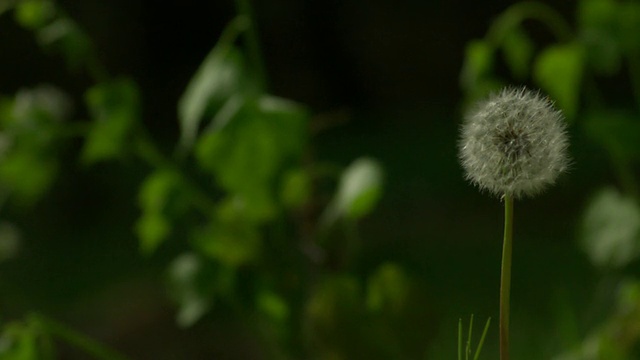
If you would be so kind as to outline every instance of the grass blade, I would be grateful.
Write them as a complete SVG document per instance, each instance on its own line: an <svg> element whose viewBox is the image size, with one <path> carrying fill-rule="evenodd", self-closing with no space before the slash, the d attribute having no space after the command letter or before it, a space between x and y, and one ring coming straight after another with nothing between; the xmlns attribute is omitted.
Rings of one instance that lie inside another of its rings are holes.
<svg viewBox="0 0 640 360"><path fill-rule="evenodd" d="M471 314L469 326L467 342L466 347L465 356L465 360L469 360L469 358L471 351L472 330L473 328L473 318L474 318L473 314Z"/></svg>
<svg viewBox="0 0 640 360"><path fill-rule="evenodd" d="M486 323L482 333L481 338L480 340L474 356L473 360L477 360L479 359L479 355L482 349L491 321L491 318L489 317Z"/></svg>
<svg viewBox="0 0 640 360"><path fill-rule="evenodd" d="M458 325L458 360L462 360L462 331L463 333L462 324L462 320L460 317Z"/></svg>

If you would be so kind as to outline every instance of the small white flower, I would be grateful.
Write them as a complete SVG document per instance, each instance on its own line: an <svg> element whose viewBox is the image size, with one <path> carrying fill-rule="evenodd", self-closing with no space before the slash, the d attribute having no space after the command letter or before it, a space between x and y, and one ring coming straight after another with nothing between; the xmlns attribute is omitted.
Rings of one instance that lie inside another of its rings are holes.
<svg viewBox="0 0 640 360"><path fill-rule="evenodd" d="M554 109L550 101L538 93L522 88L506 88L499 93L480 103L465 117L459 147L459 157L468 179L482 190L486 190L498 196L508 195L517 198L536 195L549 185L553 184L559 174L567 168L569 163L567 152L568 143L563 116L560 111Z"/></svg>

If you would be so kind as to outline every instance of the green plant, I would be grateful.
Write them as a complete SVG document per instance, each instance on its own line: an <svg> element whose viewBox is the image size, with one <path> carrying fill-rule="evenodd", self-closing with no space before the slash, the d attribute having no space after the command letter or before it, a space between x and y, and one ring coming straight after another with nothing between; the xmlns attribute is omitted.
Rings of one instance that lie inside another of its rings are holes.
<svg viewBox="0 0 640 360"><path fill-rule="evenodd" d="M232 19L177 101L177 116L181 130L175 149L163 149L142 123L142 91L135 79L111 75L99 59L89 35L54 2L47 0L25 0L8 3L1 13L11 10L18 24L32 32L44 50L63 57L74 73L87 73L94 83L85 91L83 101L90 121L73 120L69 95L52 84L0 98L0 125L7 140L0 164L0 183L10 205L31 206L52 186L59 164L58 150L73 139L82 145L76 161L87 167L103 163L133 163L147 173L137 192L140 214L134 230L139 239L140 252L149 257L161 252L173 258L166 270L168 290L177 307L176 321L184 328L226 311L252 330L271 359L352 357L359 353L372 358L413 358L423 353L423 335L403 336L427 322L429 313L408 311L424 301L410 275L399 265L388 261L367 274L357 274L359 245L358 221L372 212L382 195L384 176L381 164L370 156L356 159L346 167L316 160L312 157L311 110L299 103L269 93L268 79L260 52L257 29L249 0L237 0L238 17ZM55 357L50 338L69 342L97 358L119 358L111 352L59 324L43 331L37 316L5 324L0 352L8 357L18 351L24 359L34 358L42 349Z"/></svg>
<svg viewBox="0 0 640 360"><path fill-rule="evenodd" d="M477 105L467 116L463 125L460 143L460 159L467 178L483 190L485 189L505 201L505 220L501 275L500 300L500 358L504 360L509 358L510 295L513 233L513 205L514 199L535 195L554 182L560 173L565 170L569 162L567 153L568 141L562 116L557 110L553 109L551 103L540 95L525 89L507 89Z"/></svg>
<svg viewBox="0 0 640 360"><path fill-rule="evenodd" d="M359 241L355 232L347 232L344 245L322 242L322 237L332 232L336 225L344 225L346 229L354 229L357 221L371 211L381 195L382 173L380 165L371 158L361 158L343 170L335 165L318 164L308 156L310 113L304 106L266 93L267 84L257 39L256 28L248 1L237 1L239 16L230 23L191 81L178 104L178 114L182 132L176 155L179 162L195 161L195 165L213 184L203 190L162 160L151 146L144 146L146 157L159 168L142 185L139 199L143 212L137 227L143 252L151 253L170 237L171 229L186 229L193 249L177 257L169 269L170 288L179 308L178 323L188 327L201 318L215 303L227 305L240 317L255 316L259 319L256 330L269 343L272 358L293 357L304 340L303 319L313 305L318 285L329 257L341 256L340 272L347 273L354 255L349 249ZM327 195L316 191L319 182L332 182L336 192L327 204L318 199ZM198 207L189 209L189 202Z"/></svg>
<svg viewBox="0 0 640 360"><path fill-rule="evenodd" d="M640 57L638 36L640 27L640 4L635 1L584 0L577 2L574 25L553 7L537 2L522 2L510 6L493 21L484 38L468 42L460 81L465 94L465 107L510 83L518 82L538 87L545 91L565 115L570 126L570 131L577 134L588 144L582 148L604 150L608 156L611 170L616 176L616 190L608 186L596 191L589 201L578 229L578 243L603 276L599 289L608 293L605 300L594 301L593 308L606 307L590 327L598 329L617 327L625 341L614 342L607 331L594 331L580 344L566 343L567 348L573 346L579 348L565 357L574 359L617 358L624 359L637 357L632 344L637 341L634 331L618 323L619 317L609 310L614 302L611 289L627 287L622 274L638 257L638 184L637 173L640 126L638 111L640 107ZM538 25L547 30L544 37L534 30ZM587 155L581 154L580 162L589 162ZM577 169L586 167L576 163ZM619 325L603 326L599 323ZM545 38L548 33L553 40Z"/></svg>
<svg viewBox="0 0 640 360"><path fill-rule="evenodd" d="M462 319L459 319L458 328L458 360L463 360L463 353L464 355L464 360L469 360L472 353L472 345L471 345L473 330L473 315L470 316L469 326L466 344L463 351L463 330ZM473 360L478 360L491 322L491 318L488 318L482 333L476 349L473 353Z"/></svg>

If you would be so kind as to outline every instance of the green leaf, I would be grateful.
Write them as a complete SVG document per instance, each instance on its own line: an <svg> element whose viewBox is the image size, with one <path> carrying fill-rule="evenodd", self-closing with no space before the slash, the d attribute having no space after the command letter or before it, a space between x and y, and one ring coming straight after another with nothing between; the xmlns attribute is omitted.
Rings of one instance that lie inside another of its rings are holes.
<svg viewBox="0 0 640 360"><path fill-rule="evenodd" d="M130 145L131 133L135 125L139 120L139 93L135 84L131 80L123 79L97 85L87 91L85 98L90 114L94 120L83 150L82 158L85 163L90 164L123 156Z"/></svg>
<svg viewBox="0 0 640 360"><path fill-rule="evenodd" d="M40 85L33 88L21 90L17 92L13 101L9 100L3 101L0 111L0 123L4 132L0 135L0 153L15 152L30 152L44 162L52 162L58 149L57 144L59 130L65 126L61 123L69 117L71 102L68 95L51 85Z"/></svg>
<svg viewBox="0 0 640 360"><path fill-rule="evenodd" d="M596 143L608 150L613 156L620 157L624 159L640 159L640 127L640 118L633 114L624 111L614 110L598 111L588 113L584 121L584 128L587 135Z"/></svg>
<svg viewBox="0 0 640 360"><path fill-rule="evenodd" d="M158 170L147 178L141 186L139 194L139 203L142 210L142 215L136 224L136 230L140 240L141 250L147 254L151 253L170 235L172 226L171 221L171 210L176 207L175 201L178 197L177 193L180 191L180 179L176 173L168 170Z"/></svg>
<svg viewBox="0 0 640 360"><path fill-rule="evenodd" d="M33 327L22 323L11 323L5 326L3 333L0 337L0 342L3 346L0 349L0 359L13 360L40 360L40 354L38 348L38 334Z"/></svg>
<svg viewBox="0 0 640 360"><path fill-rule="evenodd" d="M368 309L373 312L382 312L386 310L396 314L403 310L407 302L410 288L409 280L402 269L398 265L391 263L387 263L380 266L372 276L368 279L366 304Z"/></svg>
<svg viewBox="0 0 640 360"><path fill-rule="evenodd" d="M20 246L20 238L21 236L19 230L12 224L8 222L4 221L0 223L0 263L6 260L8 260L16 256L19 250Z"/></svg>
<svg viewBox="0 0 640 360"><path fill-rule="evenodd" d="M307 142L307 127L309 116L307 109L303 106L292 101L274 96L264 95L259 98L258 103L259 111L264 115L265 119L274 129L274 135L278 144L281 153L285 156L296 158L300 158Z"/></svg>
<svg viewBox="0 0 640 360"><path fill-rule="evenodd" d="M538 57L535 63L534 72L534 79L548 94L564 112L566 117L570 120L574 118L578 109L579 103L580 88L582 77L584 59L582 46L576 43L570 43L561 45L553 45L545 49Z"/></svg>
<svg viewBox="0 0 640 360"><path fill-rule="evenodd" d="M252 262L260 256L261 244L261 240L259 232L249 223L240 221L232 223L227 223L219 221L214 221L213 223L195 234L194 239L195 246L205 255L231 268L236 268Z"/></svg>
<svg viewBox="0 0 640 360"><path fill-rule="evenodd" d="M174 172L170 170L158 170L150 175L143 183L141 186L139 197L140 206L146 211L151 212L162 212L167 206L171 196L180 186L181 182L179 176Z"/></svg>
<svg viewBox="0 0 640 360"><path fill-rule="evenodd" d="M62 17L55 20L51 23L39 29L37 33L37 37L40 44L44 47L57 52L63 55L68 65L72 69L78 69L88 61L91 55L92 49L92 44L90 39L80 28L75 21L65 17Z"/></svg>
<svg viewBox="0 0 640 360"><path fill-rule="evenodd" d="M17 2L15 9L15 16L17 23L28 29L32 30L40 28L44 26L54 18L56 10L54 3L48 0L22 0Z"/></svg>
<svg viewBox="0 0 640 360"><path fill-rule="evenodd" d="M590 202L583 217L581 231L580 245L587 254L594 265L607 268L619 268L625 266L640 255L640 208L634 199L621 194L613 188L605 188L596 194Z"/></svg>
<svg viewBox="0 0 640 360"><path fill-rule="evenodd" d="M53 181L57 172L58 162L55 155L58 149L58 130L64 125L60 123L68 117L70 105L69 97L55 87L47 85L41 85L30 89L23 89L18 92L14 99L1 99L0 104L0 125L3 131L0 135L0 186L5 193L11 193L15 198L24 205L30 205L46 191Z"/></svg>
<svg viewBox="0 0 640 360"><path fill-rule="evenodd" d="M534 46L530 38L519 28L515 28L506 35L502 44L502 48L506 61L506 62L515 78L522 80L526 79L529 73L534 51Z"/></svg>
<svg viewBox="0 0 640 360"><path fill-rule="evenodd" d="M242 81L244 61L240 52L230 43L224 42L216 45L206 58L191 80L178 103L178 114L181 130L181 146L185 149L189 149L195 141L201 122L207 115L211 115L216 112L235 94L240 90Z"/></svg>
<svg viewBox="0 0 640 360"><path fill-rule="evenodd" d="M179 304L179 310L177 316L177 323L183 327L188 327L193 325L210 310L213 300L213 295L210 290L205 284L211 286L211 275L207 270L205 263L201 258L194 254L190 253L179 255L170 265L168 271L168 284L171 297Z"/></svg>
<svg viewBox="0 0 640 360"><path fill-rule="evenodd" d="M312 180L308 173L302 169L294 169L285 173L283 176L281 187L280 199L283 205L289 208L296 208L305 204L311 196Z"/></svg>
<svg viewBox="0 0 640 360"><path fill-rule="evenodd" d="M140 249L145 254L149 254L155 251L158 247L171 233L171 223L162 213L149 212L145 212L138 220L136 223L136 232L140 240Z"/></svg>
<svg viewBox="0 0 640 360"><path fill-rule="evenodd" d="M243 96L247 89L251 89L252 81L247 77L243 55L234 45L237 36L251 25L244 16L238 16L227 25L218 42L202 63L188 85L178 104L178 114L181 130L181 138L180 143L182 151L189 150L195 141L203 118L211 117L219 111L233 96Z"/></svg>
<svg viewBox="0 0 640 360"><path fill-rule="evenodd" d="M382 194L383 178L383 173L382 168L378 162L371 158L359 158L352 163L343 173L340 180L336 196L333 204L329 209L330 213L329 218L335 218L341 216L351 219L358 219L366 215L371 212L379 200Z"/></svg>
<svg viewBox="0 0 640 360"><path fill-rule="evenodd" d="M35 127L42 131L42 126L48 126L57 124L69 118L73 106L70 96L56 87L48 84L42 84L35 87L27 89L22 89L16 93L12 111L13 111L12 118L15 121L6 123L5 126L11 130L24 131L33 131Z"/></svg>
<svg viewBox="0 0 640 360"><path fill-rule="evenodd" d="M199 139L196 149L196 158L201 167L211 173L222 188L238 197L245 202L246 210L257 220L267 219L275 215L275 195L274 190L278 173L286 161L297 159L301 156L303 146L306 142L306 127L307 113L303 108L288 101L268 96L264 96L255 101L240 99L240 103L221 120L217 122Z"/></svg>
<svg viewBox="0 0 640 360"><path fill-rule="evenodd" d="M492 71L494 59L494 49L487 41L481 40L473 40L467 44L465 51L465 56L460 79L462 88L469 92L473 92L473 90L483 78L487 77Z"/></svg>
<svg viewBox="0 0 640 360"><path fill-rule="evenodd" d="M41 196L48 188L54 179L57 172L57 163L54 159L50 159L30 149L26 149L19 151L13 151L5 155L0 164L0 184L20 201L25 205L31 204Z"/></svg>
<svg viewBox="0 0 640 360"><path fill-rule="evenodd" d="M286 301L282 297L275 293L271 291L263 291L258 294L256 301L256 306L260 311L266 315L273 321L281 323L288 320L290 315L289 307Z"/></svg>

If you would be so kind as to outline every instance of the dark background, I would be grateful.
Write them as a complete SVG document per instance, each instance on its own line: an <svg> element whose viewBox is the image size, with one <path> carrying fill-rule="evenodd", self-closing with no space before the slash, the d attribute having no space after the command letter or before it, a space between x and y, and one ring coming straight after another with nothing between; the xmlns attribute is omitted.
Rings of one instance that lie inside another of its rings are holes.
<svg viewBox="0 0 640 360"><path fill-rule="evenodd" d="M455 349L457 319L475 313L482 323L488 315L497 320L499 270L502 230L502 204L465 183L455 155L462 97L458 81L466 42L483 36L492 19L512 2L505 1L333 0L255 0L256 17L271 93L307 104L316 115L340 120L340 124L313 137L317 158L345 164L362 154L377 157L386 170L386 193L377 211L363 222L363 273L386 261L398 261L423 285L431 302L424 304L433 314L433 333L424 339L429 358L448 358ZM140 255L132 226L138 214L135 188L146 172L130 164L83 167L70 161L66 163L52 191L32 210L5 213L24 230L20 256L1 265L0 308L6 309L9 320L34 309L52 315L138 359L193 358L207 354L216 359L260 359L250 338L230 320L222 316L188 330L180 330L173 323L173 307L166 298L162 284L163 254L149 258ZM89 33L110 73L130 76L142 86L144 122L163 148L169 153L178 139L176 104L190 78L236 11L232 1L73 1L58 2ZM584 299L591 296L594 273L584 255L574 245L576 226L588 195L597 185L611 180L604 157L584 143L580 135L571 131L574 163L571 172L561 178L558 185L540 197L516 204L512 310L514 359L547 359L553 354L556 308L567 305L580 315ZM11 94L20 88L50 81L79 98L91 81L84 75L69 73L60 58L42 53L30 33L16 26L10 14L0 17L0 94ZM572 20L574 1L548 2ZM494 326L486 352L494 352L498 326ZM535 26L531 27L541 46L548 39ZM601 160L585 165L581 159Z"/></svg>

